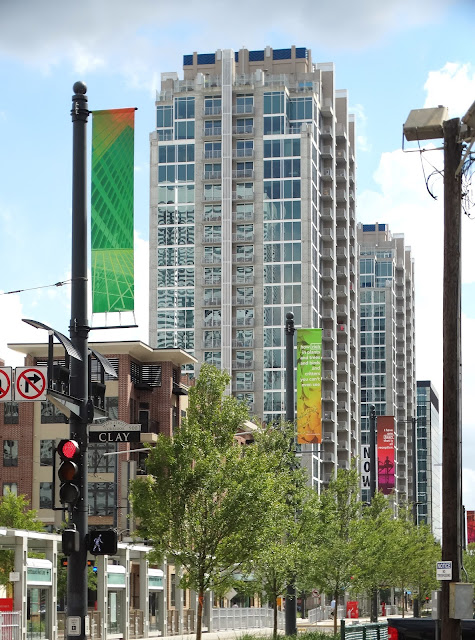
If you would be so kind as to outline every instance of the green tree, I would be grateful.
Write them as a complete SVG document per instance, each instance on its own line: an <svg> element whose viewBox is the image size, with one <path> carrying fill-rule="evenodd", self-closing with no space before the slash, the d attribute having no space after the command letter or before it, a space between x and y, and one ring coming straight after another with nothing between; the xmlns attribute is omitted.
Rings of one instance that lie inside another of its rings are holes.
<svg viewBox="0 0 475 640"><path fill-rule="evenodd" d="M15 529L21 529L31 531L43 531L44 527L42 523L37 520L37 511L29 509L29 502L25 495L16 495L8 491L6 495L0 498L0 526ZM5 586L10 584L9 575L14 569L14 550L0 550L0 584Z"/></svg>
<svg viewBox="0 0 475 640"><path fill-rule="evenodd" d="M133 483L131 492L134 514L139 520L139 532L152 542L157 560L167 557L183 570L182 586L192 588L198 592L197 640L200 640L204 593L210 589L223 594L233 582L233 575L240 566L260 551L265 541L271 513L282 500L282 492L276 472L279 461L275 453L264 454L262 447L237 445L234 435L248 418L247 407L225 393L230 381L229 375L210 365L204 364L195 385L190 389L188 415L172 439L160 435L147 460L148 477Z"/></svg>
<svg viewBox="0 0 475 640"><path fill-rule="evenodd" d="M437 589L439 584L436 578L436 562L441 559L441 549L440 544L434 537L428 524L422 523L415 527L414 536L414 545L413 568L412 583L413 589L421 604L425 603L426 599L430 598L432 590Z"/></svg>
<svg viewBox="0 0 475 640"><path fill-rule="evenodd" d="M302 557L302 542L310 517L311 505L315 503L318 495L306 486L306 473L301 467L295 455L294 438L294 425L283 422L279 427L270 427L255 436L255 446L263 451L263 455L274 455L277 465L275 472L279 480L279 487L285 498L275 505L274 510L268 514L267 536L261 549L246 565L245 570L247 574L253 576L253 581L247 583L247 590L252 589L256 592L264 592L267 601L271 603L274 611L273 626L273 636L277 637L277 600L279 596L285 595L288 585L295 582L301 572L299 567L303 564Z"/></svg>
<svg viewBox="0 0 475 640"><path fill-rule="evenodd" d="M321 494L318 509L318 515L315 520L313 538L308 539L309 545L307 552L310 558L308 576L309 586L318 586L320 590L332 595L335 601L334 630L335 635L337 628L337 619L336 610L341 595L349 587L354 571L354 544L353 540L355 527L360 514L359 483L358 471L354 468L350 470L339 470L336 477L331 480L327 489Z"/></svg>
<svg viewBox="0 0 475 640"><path fill-rule="evenodd" d="M362 506L362 514L355 528L353 541L354 561L353 585L358 590L372 594L380 589L391 584L392 555L394 537L392 533L394 526L394 516L393 509L387 498L380 492L376 492L370 504Z"/></svg>

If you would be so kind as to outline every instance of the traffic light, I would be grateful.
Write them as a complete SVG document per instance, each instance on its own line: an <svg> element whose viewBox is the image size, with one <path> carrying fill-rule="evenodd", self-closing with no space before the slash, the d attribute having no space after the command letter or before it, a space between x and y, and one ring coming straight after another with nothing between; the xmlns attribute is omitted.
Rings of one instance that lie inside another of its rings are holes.
<svg viewBox="0 0 475 640"><path fill-rule="evenodd" d="M60 457L61 462L58 471L58 475L60 482L59 496L61 503L72 505L78 500L80 492L78 487L79 477L79 468L81 455L79 445L75 440L67 439L62 439L57 446L57 451Z"/></svg>
<svg viewBox="0 0 475 640"><path fill-rule="evenodd" d="M117 531L113 528L108 530L90 530L88 536L88 551L94 555L115 555L117 552L117 546L118 542Z"/></svg>
<svg viewBox="0 0 475 640"><path fill-rule="evenodd" d="M94 573L98 572L97 571L97 567L95 565L95 560L87 559L87 565L88 567L92 567ZM66 557L62 557L61 560L61 565L64 569L68 567L68 558Z"/></svg>
<svg viewBox="0 0 475 640"><path fill-rule="evenodd" d="M69 528L62 531L62 549L63 553L67 556L80 550L80 541L79 532L74 528Z"/></svg>

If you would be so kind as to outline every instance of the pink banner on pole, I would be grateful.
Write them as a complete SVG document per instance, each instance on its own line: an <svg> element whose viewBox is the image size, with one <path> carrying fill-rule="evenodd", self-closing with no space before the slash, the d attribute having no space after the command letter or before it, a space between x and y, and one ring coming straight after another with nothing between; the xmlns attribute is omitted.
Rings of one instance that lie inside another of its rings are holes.
<svg viewBox="0 0 475 640"><path fill-rule="evenodd" d="M475 543L475 511L466 511L467 523L467 544Z"/></svg>
<svg viewBox="0 0 475 640"><path fill-rule="evenodd" d="M378 488L384 495L388 495L395 489L395 459L394 436L394 416L377 416L377 449L378 471Z"/></svg>

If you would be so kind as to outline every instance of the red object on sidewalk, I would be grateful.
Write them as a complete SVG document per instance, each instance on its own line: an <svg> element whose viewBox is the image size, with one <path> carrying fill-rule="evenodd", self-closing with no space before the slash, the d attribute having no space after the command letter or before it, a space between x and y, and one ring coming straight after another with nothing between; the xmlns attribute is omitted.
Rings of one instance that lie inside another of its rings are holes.
<svg viewBox="0 0 475 640"><path fill-rule="evenodd" d="M384 618L386 615L386 607L385 602L382 602L381 604L381 608L382 612L381 614Z"/></svg>
<svg viewBox="0 0 475 640"><path fill-rule="evenodd" d="M0 598L0 612L12 612L13 610L13 598Z"/></svg>
<svg viewBox="0 0 475 640"><path fill-rule="evenodd" d="M349 618L359 618L358 603L358 601L348 601L346 605L346 617Z"/></svg>

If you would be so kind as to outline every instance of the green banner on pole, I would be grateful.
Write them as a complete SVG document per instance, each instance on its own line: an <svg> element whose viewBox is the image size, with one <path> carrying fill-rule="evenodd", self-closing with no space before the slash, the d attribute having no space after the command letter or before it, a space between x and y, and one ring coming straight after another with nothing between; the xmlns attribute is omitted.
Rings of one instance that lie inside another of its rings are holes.
<svg viewBox="0 0 475 640"><path fill-rule="evenodd" d="M92 143L91 232L92 312L98 313L134 311L134 258L133 215L134 183L134 108L93 112Z"/></svg>
<svg viewBox="0 0 475 640"><path fill-rule="evenodd" d="M320 443L322 439L321 384L322 329L297 329L297 442L301 444Z"/></svg>

